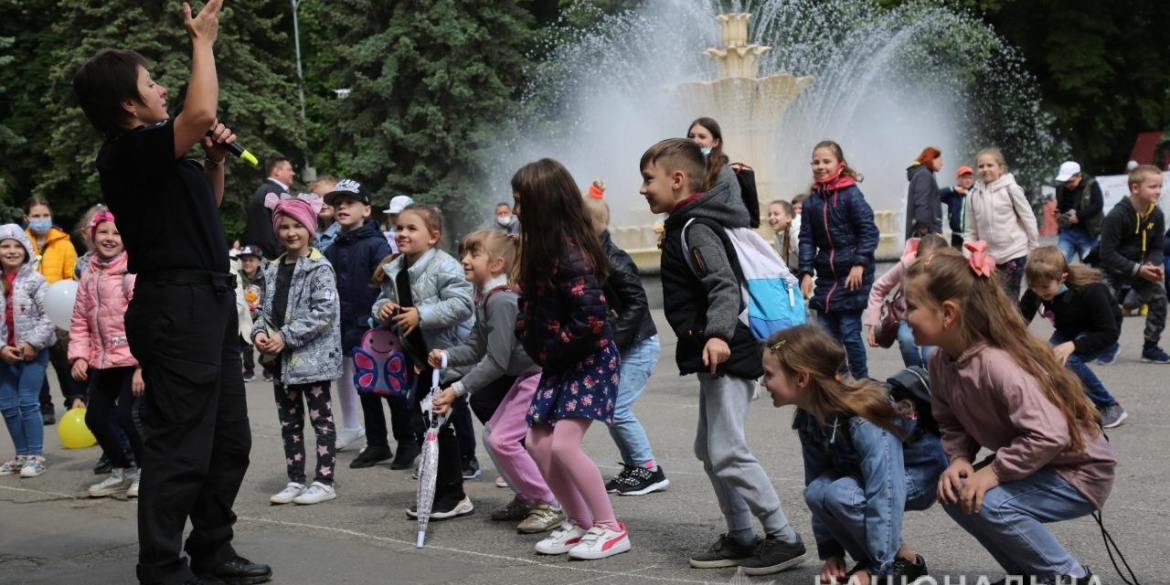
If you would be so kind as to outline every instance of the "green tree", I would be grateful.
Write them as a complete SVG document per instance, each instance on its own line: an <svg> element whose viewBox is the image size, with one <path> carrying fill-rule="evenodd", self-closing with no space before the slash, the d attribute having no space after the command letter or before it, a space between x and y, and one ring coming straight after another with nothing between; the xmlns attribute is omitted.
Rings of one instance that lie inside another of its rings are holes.
<svg viewBox="0 0 1170 585"><path fill-rule="evenodd" d="M190 46L177 3L145 0L118 0L96 3L85 0L60 0L50 33L67 40L52 52L53 66L46 70L50 84L44 104L49 109L40 118L52 129L47 150L54 163L37 174L36 192L49 197L61 215L73 215L101 198L94 163L101 141L75 104L70 77L79 65L105 47L133 49L147 57L154 78L169 90L168 107L174 107L181 99L189 73ZM300 152L304 143L297 106L292 40L283 30L288 8L285 2L270 0L247 6L225 6L215 52L220 83L220 117L257 156ZM228 193L221 211L228 234L237 236L242 230L242 200L262 177L248 166L229 162L227 179Z"/></svg>
<svg viewBox="0 0 1170 585"><path fill-rule="evenodd" d="M527 40L529 15L513 2L474 3L455 0L423 0L415 2L387 2L383 0L343 0L334 4L332 15L335 30L343 31L338 40L339 66L333 78L333 87L350 89L349 97L330 101L325 110L332 121L331 136L339 165L368 184L382 202L401 191L438 205L465 223L480 218L482 211L476 187L484 180L480 152L498 142L498 124L507 117L523 86L525 61L522 51Z"/></svg>

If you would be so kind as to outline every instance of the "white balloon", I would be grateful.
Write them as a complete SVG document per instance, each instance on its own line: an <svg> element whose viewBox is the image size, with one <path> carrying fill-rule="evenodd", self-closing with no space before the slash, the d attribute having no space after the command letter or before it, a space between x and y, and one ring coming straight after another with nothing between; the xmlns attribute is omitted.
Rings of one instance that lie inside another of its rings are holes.
<svg viewBox="0 0 1170 585"><path fill-rule="evenodd" d="M46 313L50 321L59 329L68 330L70 326L78 287L78 282L74 280L61 280L49 286L44 303Z"/></svg>

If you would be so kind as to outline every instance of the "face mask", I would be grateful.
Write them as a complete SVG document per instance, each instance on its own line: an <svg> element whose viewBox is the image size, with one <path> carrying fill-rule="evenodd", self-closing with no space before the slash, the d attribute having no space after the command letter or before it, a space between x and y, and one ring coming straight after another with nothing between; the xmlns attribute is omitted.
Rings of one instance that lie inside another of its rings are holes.
<svg viewBox="0 0 1170 585"><path fill-rule="evenodd" d="M52 227L52 222L51 218L32 220L29 223L29 227L34 233L41 234L47 233Z"/></svg>
<svg viewBox="0 0 1170 585"><path fill-rule="evenodd" d="M500 216L496 218L498 224L502 227L509 227L512 223L512 216Z"/></svg>
<svg viewBox="0 0 1170 585"><path fill-rule="evenodd" d="M1059 295L1065 293L1068 289L1068 288L1063 282L1059 287L1057 295Z"/></svg>
<svg viewBox="0 0 1170 585"><path fill-rule="evenodd" d="M702 146L701 151L704 157L706 157L710 155L712 151L712 147L703 147Z"/></svg>

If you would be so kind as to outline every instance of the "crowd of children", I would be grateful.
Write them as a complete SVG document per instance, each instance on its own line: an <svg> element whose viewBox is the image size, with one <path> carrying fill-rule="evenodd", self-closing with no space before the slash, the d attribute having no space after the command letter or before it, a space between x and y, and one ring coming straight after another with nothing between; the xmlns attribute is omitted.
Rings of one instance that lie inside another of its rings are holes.
<svg viewBox="0 0 1170 585"><path fill-rule="evenodd" d="M904 511L928 509L936 501L1012 575L1085 578L1091 575L1042 525L1100 510L1113 485L1115 458L1102 428L1118 427L1129 416L1088 365L1117 361L1121 317L1114 288L1126 283L1149 305L1142 362L1170 363L1159 346L1167 309L1162 251L1161 172L1141 165L1129 174L1130 192L1101 222L1100 271L1068 262L1056 247L1039 247L1035 217L997 149L977 155L978 181L962 166L957 187L939 190L932 175L943 166L937 149L926 149L909 171L923 202L906 226L909 239L899 262L875 282L875 253L880 236L855 171L836 142L822 141L811 150L812 186L795 200L770 202L767 213L778 256L800 276L800 291L819 321L757 338L746 319L736 260L719 228L745 228L752 222L714 120L699 118L682 137L653 144L638 164L649 210L666 215L661 260L665 316L677 339L674 359L681 374L698 377L699 410L694 448L713 489L727 528L688 560L694 568L740 567L748 575L771 574L803 563L808 553L744 434L757 379L777 406L794 405L813 531L823 582L890 576L911 582L927 575L926 560L901 533ZM516 522L519 533L550 533L534 545L537 553L597 560L631 550L630 530L616 516L608 494L642 496L670 485L633 407L658 362L660 344L638 268L610 237L604 182L596 182L584 193L564 165L547 158L518 169L511 181L514 215L459 242L460 260L443 249L444 215L436 206L402 201L389 228L393 247L371 218L371 193L357 180L324 177L302 195L270 194L266 201L283 254L269 259L252 244L238 249L243 303L253 325L241 338L245 380L255 381L257 360L273 389L285 454L286 487L269 498L273 504L315 504L336 498L336 453L365 440L353 470L391 460L391 469L410 470L420 450L425 387L436 369L441 389L430 404L436 414L452 414L438 431L439 457L432 520L459 517L475 510L462 483L478 475L471 416L483 424L482 441L513 501L491 514L492 520ZM95 207L83 233L91 249L78 270L80 281L71 328L59 333L46 316L44 297L52 279L77 278L68 250L57 253L47 203L37 198L27 208L29 227L0 226L2 333L0 407L17 452L0 473L34 477L45 472L43 419L37 407L51 348L65 337L71 377L88 397L86 419L112 469L89 496L137 495L142 457L139 398L149 391L126 339L124 316L136 287L112 212ZM869 378L865 342L873 345L881 307L894 292L904 364L928 369L934 398L926 414ZM415 387L398 398L357 392L354 353L371 327L394 333L414 373ZM607 425L624 467L608 484L581 444L596 421ZM1026 330L1037 312L1053 321L1055 331L1047 344ZM306 473L305 416L315 433L316 465ZM950 208L953 248L942 236L941 202ZM995 454L976 462L981 447Z"/></svg>

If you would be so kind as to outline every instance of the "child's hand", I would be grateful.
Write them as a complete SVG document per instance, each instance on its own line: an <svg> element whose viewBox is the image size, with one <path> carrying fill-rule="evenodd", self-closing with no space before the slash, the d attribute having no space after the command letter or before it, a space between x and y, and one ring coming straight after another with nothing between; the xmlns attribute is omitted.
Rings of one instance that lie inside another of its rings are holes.
<svg viewBox="0 0 1170 585"><path fill-rule="evenodd" d="M1142 265L1139 269L1138 274L1141 277L1151 282L1160 283L1163 279L1163 269L1157 267L1152 264L1147 263Z"/></svg>
<svg viewBox="0 0 1170 585"><path fill-rule="evenodd" d="M1069 341L1058 345L1054 349L1054 357L1063 365L1065 365L1069 356L1075 352L1075 346L1073 342Z"/></svg>
<svg viewBox="0 0 1170 585"><path fill-rule="evenodd" d="M803 297L806 303L811 299L814 288L814 283L811 275L805 275L801 278L801 282L800 286Z"/></svg>
<svg viewBox="0 0 1170 585"><path fill-rule="evenodd" d="M437 415L444 415L449 409L451 404L455 398L455 391L451 388L447 388L442 391L432 399L433 413Z"/></svg>
<svg viewBox="0 0 1170 585"><path fill-rule="evenodd" d="M837 556L831 556L825 560L819 576L821 583L844 583L846 580L846 565L843 557Z"/></svg>
<svg viewBox="0 0 1170 585"><path fill-rule="evenodd" d="M71 375L74 380L81 381L86 381L88 377L88 362L84 359L76 359L73 363Z"/></svg>
<svg viewBox="0 0 1170 585"><path fill-rule="evenodd" d="M400 309L399 313L391 319L394 324L404 336L409 336L420 324L421 319L417 307L405 307Z"/></svg>
<svg viewBox="0 0 1170 585"><path fill-rule="evenodd" d="M443 350L436 349L431 351L428 355L428 365L433 368L442 368L442 360L445 353Z"/></svg>
<svg viewBox="0 0 1170 585"><path fill-rule="evenodd" d="M144 392L145 386L141 367L137 367L132 377L132 393L134 397L141 397Z"/></svg>
<svg viewBox="0 0 1170 585"><path fill-rule="evenodd" d="M22 353L23 359L25 361L31 361L36 358L38 352L30 344L26 343L22 343L19 347Z"/></svg>
<svg viewBox="0 0 1170 585"><path fill-rule="evenodd" d="M964 512L970 515L980 513L985 493L1001 484L1000 481L990 465L988 465L967 479L961 490L962 505Z"/></svg>
<svg viewBox="0 0 1170 585"><path fill-rule="evenodd" d="M876 338L876 327L870 326L868 329L867 339L869 346L874 348L879 347Z"/></svg>
<svg viewBox="0 0 1170 585"><path fill-rule="evenodd" d="M275 333L268 338L267 353L274 355L281 353L285 348L285 343L282 336L278 333Z"/></svg>
<svg viewBox="0 0 1170 585"><path fill-rule="evenodd" d="M726 362L730 356L730 350L726 341L718 338L710 338L705 345L703 352L703 357L704 365L709 367L711 374L715 374L719 364Z"/></svg>
<svg viewBox="0 0 1170 585"><path fill-rule="evenodd" d="M73 398L71 405L71 409L86 408L86 403L80 398Z"/></svg>
<svg viewBox="0 0 1170 585"><path fill-rule="evenodd" d="M400 306L398 304L391 302L386 302L379 311L378 316L380 321L384 322L390 319L390 317L400 310Z"/></svg>
<svg viewBox="0 0 1170 585"><path fill-rule="evenodd" d="M959 503L960 491L963 487L963 479L971 477L974 473L974 469L968 460L964 458L956 458L940 477L937 490L938 500L944 504L951 505Z"/></svg>
<svg viewBox="0 0 1170 585"><path fill-rule="evenodd" d="M7 363L13 364L22 361L22 355L19 349L13 346L9 346L5 345L0 351L0 358Z"/></svg>
<svg viewBox="0 0 1170 585"><path fill-rule="evenodd" d="M850 291L856 291L863 285L863 277L864 267L860 265L854 265L851 269L846 279L846 288Z"/></svg>
<svg viewBox="0 0 1170 585"><path fill-rule="evenodd" d="M263 332L259 332L254 338L253 343L255 347L264 353L268 353L267 349L269 342L269 338L267 334Z"/></svg>

